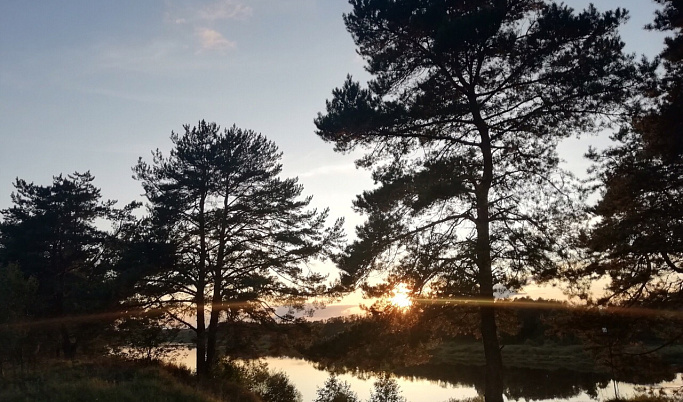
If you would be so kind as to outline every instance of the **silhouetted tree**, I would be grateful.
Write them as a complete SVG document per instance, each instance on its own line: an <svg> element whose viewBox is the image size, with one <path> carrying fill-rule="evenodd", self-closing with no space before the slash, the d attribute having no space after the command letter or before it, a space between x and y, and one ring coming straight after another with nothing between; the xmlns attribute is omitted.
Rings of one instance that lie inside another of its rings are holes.
<svg viewBox="0 0 683 402"><path fill-rule="evenodd" d="M260 397L265 402L302 402L302 398L301 394L294 386L286 374L282 372L271 372L265 362L253 360L244 362L228 361L221 362L214 371L214 376L211 381L212 384L220 384L220 388L224 388L223 382L235 383L249 390ZM226 396L233 397L229 392Z"/></svg>
<svg viewBox="0 0 683 402"><path fill-rule="evenodd" d="M680 330L682 321L674 311L667 314L653 314L650 310L644 309L609 307L590 305L574 308L554 317L553 323L557 331L577 337L593 358L598 371L608 372L612 380L639 383L654 383L675 378L676 367L664 362L657 352L661 350L662 337L667 338L672 327Z"/></svg>
<svg viewBox="0 0 683 402"><path fill-rule="evenodd" d="M351 391L350 386L347 382L339 380L336 376L332 375L326 381L323 387L317 389L315 402L360 402L360 400L355 392Z"/></svg>
<svg viewBox="0 0 683 402"><path fill-rule="evenodd" d="M130 213L138 204L132 203L120 210L114 208L115 201L102 201L100 191L92 184L94 177L87 172L54 177L51 185L41 186L18 179L14 184L16 190L12 195L13 206L0 212L3 218L0 228L0 262L16 264L26 278L34 278L38 285L36 298L30 306L30 313L37 319L51 319L61 339L61 350L66 357L73 357L80 342L89 338L96 318L90 317L83 320L74 318L110 311L119 301L113 256L108 247L118 235L118 231L130 217ZM104 325L98 324L93 327L99 332ZM113 225L111 231L105 230L107 224ZM107 317L109 323L113 317Z"/></svg>
<svg viewBox="0 0 683 402"><path fill-rule="evenodd" d="M605 117L619 112L635 72L631 58L624 55L616 29L627 18L624 9L599 14L593 6L578 14L566 6L538 0L480 0L461 2L434 0L350 0L354 10L343 18L373 79L366 89L349 77L327 103L327 112L316 117L317 134L342 152L364 147L368 153L356 163L371 170L378 187L359 196L354 207L368 216L367 223L357 229L358 238L338 264L352 275L349 282L366 276L372 269L394 270L419 290L430 286L440 298L479 298L481 328L487 364L486 401L502 401L502 365L494 314L494 285L512 289L524 284L529 273L541 279L553 276L557 270L553 255L564 250L560 238L569 230L556 216L571 214L571 203L564 177L558 168L556 146L559 140L604 126Z"/></svg>
<svg viewBox="0 0 683 402"><path fill-rule="evenodd" d="M444 332L429 319L434 317L433 313L413 309L406 311L378 302L369 307L365 316L348 319L344 325L325 334L325 323L318 331L312 343L303 353L312 359L323 364L331 370L344 370L348 368L355 368L366 371L388 370L427 362L430 357L430 352Z"/></svg>
<svg viewBox="0 0 683 402"><path fill-rule="evenodd" d="M175 321L163 310L155 311L133 311L119 319L112 331L111 335L108 339L108 345L115 353L128 358L137 359L143 359L149 361L157 360L170 355L181 347L176 340L179 330L175 325Z"/></svg>
<svg viewBox="0 0 683 402"><path fill-rule="evenodd" d="M395 379L391 378L388 374L383 374L373 384L374 389L368 402L407 402L406 398L401 395L401 391L399 386Z"/></svg>
<svg viewBox="0 0 683 402"><path fill-rule="evenodd" d="M31 319L31 307L35 300L37 288L37 281L33 278L25 278L20 269L15 264L5 265L0 264L0 379L5 377L5 363L21 367L30 358L30 354L35 351L37 344L32 338L29 323Z"/></svg>
<svg viewBox="0 0 683 402"><path fill-rule="evenodd" d="M299 307L304 299L320 292L322 276L307 270L304 264L314 258L323 256L341 237L341 219L329 228L325 226L328 211L307 210L311 198L299 198L303 189L296 179L281 179L281 154L273 143L255 132L234 127L221 131L217 124L200 121L196 127L184 126L184 134L172 133L171 137L174 147L167 158L156 150L152 164L140 160L134 169L136 178L141 181L150 204L152 225L170 248L172 255L156 274L148 276L145 293L149 300L161 306L174 305L176 310L175 318L197 333L197 370L200 375L206 375L219 358L216 347L219 321L233 322L247 318L252 321L272 320L275 312L273 303L286 302Z"/></svg>
<svg viewBox="0 0 683 402"><path fill-rule="evenodd" d="M621 130L614 138L618 144L600 153L593 152L591 156L596 165L595 175L602 190L602 197L592 211L599 219L585 239L585 244L593 254L594 262L579 274L597 276L606 274L611 278L608 297L601 302L628 304L644 303L651 307L676 308L683 306L683 196L683 91L683 7L680 1L658 0L666 7L658 13L652 28L670 31L675 35L666 40L666 47L662 54L663 72L653 87L645 88L645 95L651 97L650 105L633 120L632 125Z"/></svg>

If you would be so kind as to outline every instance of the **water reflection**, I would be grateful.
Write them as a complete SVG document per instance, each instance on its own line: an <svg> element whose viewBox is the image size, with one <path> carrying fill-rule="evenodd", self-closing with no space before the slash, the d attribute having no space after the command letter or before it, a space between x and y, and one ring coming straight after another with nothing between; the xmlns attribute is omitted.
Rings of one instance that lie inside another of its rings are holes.
<svg viewBox="0 0 683 402"><path fill-rule="evenodd" d="M584 398L598 399L610 386L612 376L607 373L582 372L559 368L554 370L522 368L508 368L505 373L505 395L512 400L563 400L580 396ZM394 374L414 381L425 380L444 385L454 385L473 389L478 393L483 393L485 377L484 368L480 366L426 364L418 366L410 367L393 370ZM665 366L657 370L647 370L628 376L617 377L620 382L630 389L635 385L653 385L666 381L673 381L677 378L674 370ZM357 377L364 378L372 377L373 373L354 368L335 366L326 366L325 369L339 373L350 373Z"/></svg>
<svg viewBox="0 0 683 402"><path fill-rule="evenodd" d="M611 381L609 375L594 373L583 373L563 369L553 370L546 370L517 368L507 370L505 374L505 392L508 399L547 400L572 398L583 394L595 399L599 396L599 391L607 387ZM484 386L484 367L477 367L442 365L423 365L418 367L407 368L396 371L397 375L426 379L472 387L478 392L483 392Z"/></svg>
<svg viewBox="0 0 683 402"><path fill-rule="evenodd" d="M578 372L564 369L548 370L515 368L506 370L506 399L511 400L546 402L602 400L614 397L614 387L608 374ZM394 371L404 396L411 402L441 402L453 398L468 398L483 392L484 384L484 372L482 367L443 365L422 365ZM316 389L322 385L328 376L328 371L311 362L299 359L270 357L264 359L272 370L285 372L301 393L305 402L309 402L315 399ZM363 401L368 399L376 376L370 372L337 367L335 371L340 374L341 379L348 382ZM659 373L644 373L640 381L634 380L630 383L622 382L617 384L621 396L632 396L636 384L648 385L669 381L668 385L683 386L683 376L668 371ZM194 364L194 349L178 363L192 368Z"/></svg>

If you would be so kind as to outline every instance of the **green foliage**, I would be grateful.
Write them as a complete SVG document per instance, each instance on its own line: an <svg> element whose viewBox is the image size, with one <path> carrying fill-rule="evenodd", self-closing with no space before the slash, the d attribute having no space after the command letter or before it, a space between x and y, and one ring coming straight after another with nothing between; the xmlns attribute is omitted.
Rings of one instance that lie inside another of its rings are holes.
<svg viewBox="0 0 683 402"><path fill-rule="evenodd" d="M356 394L350 389L350 385L344 381L340 381L335 375L331 375L326 381L322 388L317 389L315 402L360 402Z"/></svg>

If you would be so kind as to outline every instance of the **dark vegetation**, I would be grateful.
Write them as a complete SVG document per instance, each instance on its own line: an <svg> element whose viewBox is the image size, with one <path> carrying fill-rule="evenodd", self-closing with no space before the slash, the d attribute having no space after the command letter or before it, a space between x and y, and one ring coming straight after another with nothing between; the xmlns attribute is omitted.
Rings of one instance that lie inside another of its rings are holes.
<svg viewBox="0 0 683 402"><path fill-rule="evenodd" d="M567 371L586 373L617 374L623 381L647 383L672 378L683 366L683 342L667 342L670 338L660 332L661 328L680 325L680 319L665 322L641 317L626 317L605 319L605 313L595 309L571 306L566 303L522 298L515 301L500 301L501 348L507 373L524 369L553 370L561 368ZM436 320L423 312L394 312L389 308L382 311L374 310L366 317L342 317L312 324L311 344L300 350L305 357L317 361L333 370L384 370L401 372L404 367L437 366L484 366L484 355L474 319L470 331L463 327L467 321L460 319L458 329L433 324Z"/></svg>
<svg viewBox="0 0 683 402"><path fill-rule="evenodd" d="M83 360L49 360L24 372L13 372L6 377L0 392L0 399L4 401L136 401L192 401L221 402L293 402L301 399L299 395L284 373L271 373L264 364L251 363L223 362L216 367L210 379L198 377L188 369L153 361L132 361L109 357Z"/></svg>
<svg viewBox="0 0 683 402"><path fill-rule="evenodd" d="M601 14L593 7L576 14L566 6L534 0L451 2L374 1L352 0L353 10L344 20L373 79L364 87L349 76L343 86L334 90L325 112L316 118L317 134L341 152L360 149L366 152L357 164L372 171L376 187L361 194L353 205L368 218L365 224L357 229L357 238L339 259L339 266L347 272L346 283L352 285L364 280L375 270L388 271L393 281L409 283L415 293L435 298L471 298L479 300L479 328L486 358L486 402L503 402L502 361L493 303L496 286L516 291L531 277L541 280L556 277L569 255L568 248L579 208L570 177L562 171L556 149L558 142L573 135L596 132L611 124L612 116L624 116L639 81L648 78L654 66L644 63L639 66L624 51L616 29L625 21L627 11L619 9Z"/></svg>
<svg viewBox="0 0 683 402"><path fill-rule="evenodd" d="M297 353L333 370L386 371L410 376L428 372L447 382L460 370L489 402L511 397L545 394L522 380L539 376L534 370L557 368L551 384L572 396L568 378L645 382L670 378L683 362L683 119L683 7L678 0L656 0L662 6L650 28L669 32L665 49L655 61L639 61L624 52L617 30L627 17L625 9L599 13L592 7L580 12L542 0L478 0L459 2L400 0L351 0L352 11L343 17L373 80L364 85L348 77L315 121L318 135L338 151L365 150L357 165L371 170L377 187L357 196L354 208L368 218L350 244L343 245L342 222L312 208L296 178L281 178L281 154L274 143L254 131L202 122L171 135L171 153L153 152L151 162L141 158L132 170L145 191L145 207L138 201L119 207L115 201L103 200L90 172L54 176L51 184L39 185L17 178L11 206L0 211L0 397L4 400L133 400L165 400L289 401L298 399L286 377L257 364L236 364L234 358ZM406 309L379 302L364 315L308 324L303 316L311 299L362 288L369 296L387 295L398 284L408 285L415 304ZM613 128L613 147L588 153L594 164L588 187L562 170L555 146L566 137ZM562 281L586 301L582 305L533 300L495 301L497 290L517 291L530 282ZM191 342L197 351L196 374L152 363L178 342ZM324 276L307 269L308 262L331 258L340 269L342 278L330 287ZM333 376L318 393L319 401L358 399ZM402 401L388 376L376 384L373 401ZM594 301L587 289L592 280L609 277L606 297ZM96 358L112 353L125 354L138 362ZM584 204L590 189L599 196L594 206Z"/></svg>
<svg viewBox="0 0 683 402"><path fill-rule="evenodd" d="M11 386L5 385L0 391L0 398L4 401L62 401L66 402L79 401L179 401L218 401L207 393L203 395L197 392L190 384L190 374L175 375L171 372L178 369L169 370L158 365L146 365L109 358L95 361L61 361L53 360L41 363L41 367L22 374L13 375L5 381L11 381Z"/></svg>

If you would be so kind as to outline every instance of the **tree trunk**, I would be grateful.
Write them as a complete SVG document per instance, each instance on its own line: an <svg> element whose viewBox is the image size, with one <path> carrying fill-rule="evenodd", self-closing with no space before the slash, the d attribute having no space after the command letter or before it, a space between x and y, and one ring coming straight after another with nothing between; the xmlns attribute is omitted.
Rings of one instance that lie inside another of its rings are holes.
<svg viewBox="0 0 683 402"><path fill-rule="evenodd" d="M205 319L205 304L204 293L206 285L207 253L207 247L206 218L204 209L207 196L205 191L200 195L198 217L199 229L200 251L197 287L196 291L197 319L197 354L196 358L197 374L200 377L207 377L209 373L209 368L206 359L206 347L207 339Z"/></svg>
<svg viewBox="0 0 683 402"><path fill-rule="evenodd" d="M210 320L208 329L207 348L207 354L206 358L207 366L207 371L210 372L218 362L217 341L217 337L219 318L221 308L220 275L219 271L216 275L216 279L214 282L214 289L211 307Z"/></svg>
<svg viewBox="0 0 683 402"><path fill-rule="evenodd" d="M218 327L222 303L223 267L226 247L227 215L229 208L229 185L230 181L228 177L225 182L226 193L223 199L223 207L220 222L220 233L218 250L213 275L213 291L209 326L207 344L207 359L208 370L210 370L218 363L217 338Z"/></svg>
<svg viewBox="0 0 683 402"><path fill-rule="evenodd" d="M495 319L495 310L493 306L486 304L493 303L493 297L481 300L485 304L480 308L481 330L486 363L485 376L485 402L503 402L503 371L502 358L497 335L497 329Z"/></svg>
<svg viewBox="0 0 683 402"><path fill-rule="evenodd" d="M198 295L197 308L197 322L196 333L197 337L196 344L197 348L196 361L196 365L197 375L200 377L204 377L208 375L208 367L206 361L206 349L207 337L205 325L205 317L203 297L202 296L200 301L200 295Z"/></svg>
<svg viewBox="0 0 683 402"><path fill-rule="evenodd" d="M503 373L502 358L497 335L497 328L495 320L495 313L493 291L493 282L490 252L490 239L488 223L478 222L477 227L477 263L479 270L480 294L481 303L480 312L480 327L484 349L486 366L485 375L485 402L503 402Z"/></svg>
<svg viewBox="0 0 683 402"><path fill-rule="evenodd" d="M482 177L476 188L476 207L477 211L476 226L477 231L476 254L476 262L479 272L480 300L482 304L480 308L480 327L484 349L486 366L485 375L485 402L503 402L503 373L502 358L497 335L495 316L490 230L489 192L493 181L493 160L490 142L489 129L479 113L473 113L481 138L481 146L483 165ZM471 104L476 105L475 100Z"/></svg>

